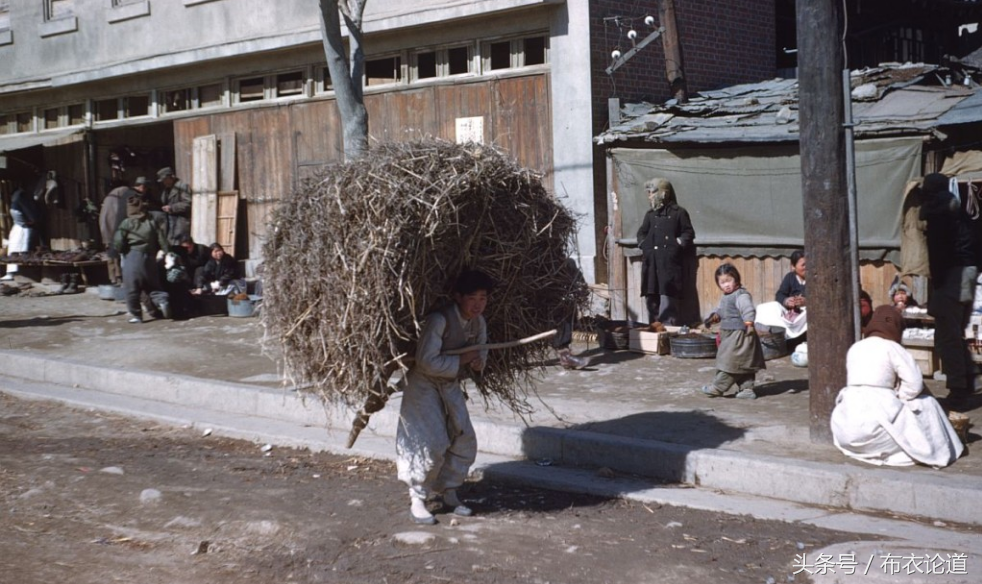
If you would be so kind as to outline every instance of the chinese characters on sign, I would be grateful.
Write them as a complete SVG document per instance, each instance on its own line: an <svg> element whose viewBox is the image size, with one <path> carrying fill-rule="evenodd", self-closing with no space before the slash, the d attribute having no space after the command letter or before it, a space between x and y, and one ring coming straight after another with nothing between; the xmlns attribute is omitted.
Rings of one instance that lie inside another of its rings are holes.
<svg viewBox="0 0 982 584"><path fill-rule="evenodd" d="M456 118L456 143L461 144L468 142L473 142L479 144L483 144L484 140L483 132L484 126L484 119L482 115L477 117Z"/></svg>
<svg viewBox="0 0 982 584"><path fill-rule="evenodd" d="M797 554L792 565L795 574L803 573L824 575L839 573L850 575L857 573L867 575L873 570L889 575L918 574L950 574L967 575L967 554L949 553L943 556L939 553L918 555L913 553L904 555L892 553L871 554L865 562L858 560L855 553L842 553L837 556L820 553L809 559L806 554Z"/></svg>

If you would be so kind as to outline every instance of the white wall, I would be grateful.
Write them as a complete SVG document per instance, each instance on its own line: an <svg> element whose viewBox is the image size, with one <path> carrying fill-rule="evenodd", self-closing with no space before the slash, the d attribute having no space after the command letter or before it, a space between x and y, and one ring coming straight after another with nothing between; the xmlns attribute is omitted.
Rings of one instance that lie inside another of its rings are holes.
<svg viewBox="0 0 982 584"><path fill-rule="evenodd" d="M554 175L555 191L580 219L577 242L580 268L589 284L596 282L595 265L596 252L593 180L592 115L591 103L590 52L589 8L587 0L570 0L556 10L551 33L551 84Z"/></svg>

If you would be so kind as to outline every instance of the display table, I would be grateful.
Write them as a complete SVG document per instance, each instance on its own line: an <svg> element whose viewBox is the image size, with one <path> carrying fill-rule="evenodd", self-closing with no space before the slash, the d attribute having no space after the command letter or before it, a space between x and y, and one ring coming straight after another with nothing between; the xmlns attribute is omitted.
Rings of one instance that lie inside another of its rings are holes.
<svg viewBox="0 0 982 584"><path fill-rule="evenodd" d="M70 270L79 273L83 285L89 286L89 271L94 268L103 267L107 265L107 260L101 259L95 259L75 261L66 261L50 259L41 260L19 259L8 258L0 259L0 264L15 264L22 268L50 268L59 269L63 271Z"/></svg>

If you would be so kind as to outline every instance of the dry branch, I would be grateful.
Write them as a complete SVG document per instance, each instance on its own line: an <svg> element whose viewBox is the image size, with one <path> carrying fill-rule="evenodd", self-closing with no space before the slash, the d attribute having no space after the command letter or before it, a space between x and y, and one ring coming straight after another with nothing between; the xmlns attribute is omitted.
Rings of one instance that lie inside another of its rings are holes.
<svg viewBox="0 0 982 584"><path fill-rule="evenodd" d="M524 338L569 322L586 300L589 290L569 257L576 222L571 214L542 186L539 174L522 168L494 147L429 140L378 146L357 162L335 165L306 181L276 210L264 252L264 343L278 348L288 373L298 386L312 388L326 401L380 410L392 389L386 382L414 351L425 314L448 299L449 286L463 268L482 269L498 282L486 312L490 343ZM482 375L475 383L485 400L496 398L521 415L530 411L527 399L543 360L551 356L548 343L528 343L492 352Z"/></svg>

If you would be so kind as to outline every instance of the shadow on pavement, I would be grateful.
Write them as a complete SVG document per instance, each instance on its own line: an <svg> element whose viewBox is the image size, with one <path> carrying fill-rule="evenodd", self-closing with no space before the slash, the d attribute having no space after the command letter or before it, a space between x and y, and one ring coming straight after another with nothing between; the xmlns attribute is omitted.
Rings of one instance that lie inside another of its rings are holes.
<svg viewBox="0 0 982 584"><path fill-rule="evenodd" d="M636 414L616 419L586 423L563 429L543 427L529 427L522 434L522 449L526 458L540 465L598 469L598 476L608 473L626 473L639 478L635 483L626 488L631 491L691 480L688 458L695 451L715 448L744 436L746 430L725 423L715 416L697 411L655 412ZM508 465L517 463L503 463L492 468L507 469Z"/></svg>
<svg viewBox="0 0 982 584"><path fill-rule="evenodd" d="M755 389L758 398L779 395L785 393L802 393L808 390L808 379L799 379L797 380L787 380L768 383L756 384Z"/></svg>
<svg viewBox="0 0 982 584"><path fill-rule="evenodd" d="M69 323L86 321L89 317L82 316L67 316L65 317L43 318L34 317L36 318L13 320L0 320L0 329L10 328L41 327L47 327L58 326Z"/></svg>
<svg viewBox="0 0 982 584"><path fill-rule="evenodd" d="M584 494L550 489L544 487L532 488L526 485L515 485L493 479L485 478L474 483L468 483L462 493L462 499L479 514L491 512L519 512L526 511L539 513L559 511L573 508L598 506L617 497ZM523 463L511 462L495 466L499 468Z"/></svg>
<svg viewBox="0 0 982 584"><path fill-rule="evenodd" d="M700 448L716 448L726 443L740 439L745 433L745 429L731 426L712 415L698 411L655 411L636 414L617 419L586 423L571 427L572 430L604 434L644 440L654 440Z"/></svg>
<svg viewBox="0 0 982 584"><path fill-rule="evenodd" d="M582 371L597 371L597 365L608 365L612 364L625 363L646 357L645 354L625 350L615 351L610 351L600 347L598 347L573 354L577 357L583 358L588 360L588 365L577 370ZM542 361L541 365L545 367L560 367L560 363L558 357Z"/></svg>

